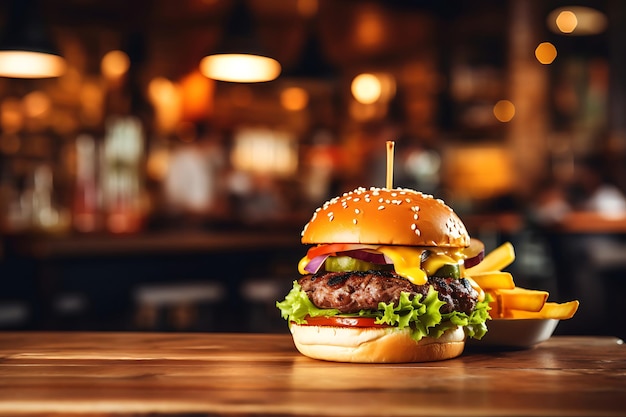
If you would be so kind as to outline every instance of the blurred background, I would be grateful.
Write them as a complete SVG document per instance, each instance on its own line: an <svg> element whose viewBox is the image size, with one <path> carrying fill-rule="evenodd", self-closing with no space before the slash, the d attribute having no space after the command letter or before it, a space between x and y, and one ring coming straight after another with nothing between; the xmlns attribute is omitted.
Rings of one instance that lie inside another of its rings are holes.
<svg viewBox="0 0 626 417"><path fill-rule="evenodd" d="M446 200L464 220L472 236L483 240L490 251L506 240L514 243L518 257L510 269L518 286L549 290L551 301L581 300L577 316L559 325L557 333L626 335L625 303L626 240L626 3L621 1L433 0L17 0L0 2L0 329L287 332L275 306L298 276L297 263L306 250L298 239L313 210L327 199L356 187L385 186L385 140L395 140L394 186L415 188ZM244 60L232 67L224 59L232 56Z"/></svg>

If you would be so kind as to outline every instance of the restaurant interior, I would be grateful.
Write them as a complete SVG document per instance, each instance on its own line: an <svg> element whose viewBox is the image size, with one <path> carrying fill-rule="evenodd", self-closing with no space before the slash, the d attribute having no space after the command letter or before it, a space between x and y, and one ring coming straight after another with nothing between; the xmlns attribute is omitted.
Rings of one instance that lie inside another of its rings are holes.
<svg viewBox="0 0 626 417"><path fill-rule="evenodd" d="M626 5L623 1L432 0L13 0L0 3L0 330L59 330L202 332L288 332L276 306L299 276L297 263L306 252L299 235L314 210L330 198L358 187L385 187L388 165L385 142L394 141L393 186L412 188L445 200L461 217L472 237L482 240L488 252L509 241L515 246L516 261L507 268L519 286L549 291L550 302L581 301L577 315L558 324L556 334L601 334L626 337L626 315L621 311L626 295ZM220 60L232 54L244 60L232 67Z"/></svg>

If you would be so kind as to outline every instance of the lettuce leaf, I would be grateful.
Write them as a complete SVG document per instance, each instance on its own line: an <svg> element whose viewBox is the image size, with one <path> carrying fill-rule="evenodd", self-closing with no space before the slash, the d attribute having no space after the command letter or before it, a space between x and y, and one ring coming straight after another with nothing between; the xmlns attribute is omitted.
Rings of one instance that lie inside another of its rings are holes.
<svg viewBox="0 0 626 417"><path fill-rule="evenodd" d="M485 322L489 317L488 299L478 303L475 309L470 315L460 312L441 314L440 307L446 303L438 299L438 294L431 286L425 298L420 295L410 298L409 293L402 293L397 306L392 303L379 303L377 310L363 310L353 314L342 314L336 309L320 309L312 303L297 281L294 281L292 289L282 302L277 302L276 306L280 309L282 318L300 324L306 324L306 316L316 317L321 316L333 316L337 315L350 316L373 317L378 324L387 324L402 329L407 327L411 329L411 337L417 341L426 336L437 338L441 336L445 331L458 325L463 327L467 336L479 339L483 337L487 330Z"/></svg>
<svg viewBox="0 0 626 417"><path fill-rule="evenodd" d="M323 316L333 316L339 314L339 310L335 309L321 309L315 306L309 299L306 293L301 288L300 284L296 281L294 281L292 289L290 291L282 302L277 302L276 306L280 309L282 318L299 324L306 324L306 320L304 319L307 315L312 317Z"/></svg>

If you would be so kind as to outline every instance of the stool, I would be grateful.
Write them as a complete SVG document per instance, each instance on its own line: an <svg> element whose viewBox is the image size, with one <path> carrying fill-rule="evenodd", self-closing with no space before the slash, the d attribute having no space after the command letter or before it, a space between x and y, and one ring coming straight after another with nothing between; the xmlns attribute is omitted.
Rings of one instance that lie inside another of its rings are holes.
<svg viewBox="0 0 626 417"><path fill-rule="evenodd" d="M280 315L280 311L276 307L276 302L282 300L291 288L293 282L288 279L262 278L255 278L243 282L240 289L241 296L246 302L247 306L248 318L247 323L249 331L270 333L279 332L287 332L288 328L287 324Z"/></svg>
<svg viewBox="0 0 626 417"><path fill-rule="evenodd" d="M29 308L27 304L19 301L7 300L5 301L0 301L0 329L7 328L13 328L25 325L28 320L30 313Z"/></svg>
<svg viewBox="0 0 626 417"><path fill-rule="evenodd" d="M224 298L225 289L220 283L214 282L185 282L187 283L145 284L137 287L134 292L135 303L137 307L135 315L135 325L141 329L154 330L175 330L180 331L209 329L213 323L213 314L201 315L200 310L204 311L203 307L213 306Z"/></svg>

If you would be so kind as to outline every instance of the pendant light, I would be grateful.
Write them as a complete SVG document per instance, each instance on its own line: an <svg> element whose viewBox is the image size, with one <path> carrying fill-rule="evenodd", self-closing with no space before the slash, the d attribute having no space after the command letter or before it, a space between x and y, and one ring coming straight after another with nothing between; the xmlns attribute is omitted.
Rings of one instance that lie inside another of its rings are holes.
<svg viewBox="0 0 626 417"><path fill-rule="evenodd" d="M246 83L271 81L278 77L281 71L281 64L264 52L259 42L258 35L252 30L255 26L251 12L244 0L236 0L231 12L222 36L222 40L214 53L202 59L200 63L200 71L207 77L215 80Z"/></svg>
<svg viewBox="0 0 626 417"><path fill-rule="evenodd" d="M0 76L16 78L45 78L61 76L64 72L66 67L66 62L53 45L49 34L41 17L41 9L38 0L12 0L9 5L5 30L0 42Z"/></svg>
<svg viewBox="0 0 626 417"><path fill-rule="evenodd" d="M294 64L285 70L281 77L284 88L281 94L281 103L287 110L302 110L309 106L309 102L313 102L314 97L331 96L339 78L337 69L329 63L326 57L317 25L317 20L310 15L305 28L304 40Z"/></svg>
<svg viewBox="0 0 626 417"><path fill-rule="evenodd" d="M334 81L337 77L337 71L328 61L324 53L318 34L311 27L307 33L306 38L297 61L294 67L285 72L284 77L307 80Z"/></svg>

